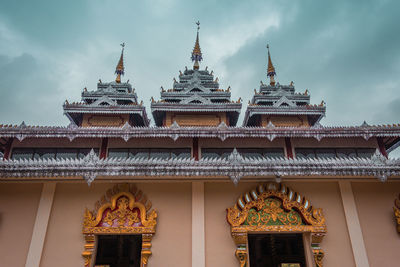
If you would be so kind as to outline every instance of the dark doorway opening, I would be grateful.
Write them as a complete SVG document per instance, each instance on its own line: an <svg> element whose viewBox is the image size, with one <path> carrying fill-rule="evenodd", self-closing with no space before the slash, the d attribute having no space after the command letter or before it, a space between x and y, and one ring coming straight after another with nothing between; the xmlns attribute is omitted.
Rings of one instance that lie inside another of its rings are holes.
<svg viewBox="0 0 400 267"><path fill-rule="evenodd" d="M306 267L303 240L302 234L249 234L248 237L250 263L250 267L280 267L282 263L296 263L300 264L300 267Z"/></svg>
<svg viewBox="0 0 400 267"><path fill-rule="evenodd" d="M141 252L142 246L142 235L99 235L98 238L97 252L96 256L95 265L103 265L111 267L140 267Z"/></svg>

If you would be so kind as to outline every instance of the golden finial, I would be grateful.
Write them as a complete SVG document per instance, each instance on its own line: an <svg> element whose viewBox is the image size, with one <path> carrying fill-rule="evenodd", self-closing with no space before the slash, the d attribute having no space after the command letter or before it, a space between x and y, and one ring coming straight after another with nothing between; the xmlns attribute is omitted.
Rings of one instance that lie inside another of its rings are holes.
<svg viewBox="0 0 400 267"><path fill-rule="evenodd" d="M242 102L242 98L240 96L237 102L237 103L241 103Z"/></svg>
<svg viewBox="0 0 400 267"><path fill-rule="evenodd" d="M257 94L257 90L255 88L254 90L254 94Z"/></svg>
<svg viewBox="0 0 400 267"><path fill-rule="evenodd" d="M194 63L193 69L196 70L200 69L199 68L199 62L202 61L202 55L199 42L199 37L200 21L196 22L197 28L197 34L194 48L193 49L191 58Z"/></svg>
<svg viewBox="0 0 400 267"><path fill-rule="evenodd" d="M174 76L173 81L175 83L177 83L177 81Z"/></svg>
<svg viewBox="0 0 400 267"><path fill-rule="evenodd" d="M153 97L151 97L151 103L155 103L155 101Z"/></svg>
<svg viewBox="0 0 400 267"><path fill-rule="evenodd" d="M228 85L227 92L230 92L231 86L229 86Z"/></svg>
<svg viewBox="0 0 400 267"><path fill-rule="evenodd" d="M120 59L117 65L116 69L115 74L117 74L116 80L114 80L118 83L121 83L121 75L124 75L124 70L123 55L125 44L126 43L122 43L121 45L122 49Z"/></svg>
<svg viewBox="0 0 400 267"><path fill-rule="evenodd" d="M162 92L166 92L165 91L163 87L162 85L160 88Z"/></svg>
<svg viewBox="0 0 400 267"><path fill-rule="evenodd" d="M308 95L309 92L308 89L306 89L304 95Z"/></svg>
<svg viewBox="0 0 400 267"><path fill-rule="evenodd" d="M210 74L211 75L213 75L213 69Z"/></svg>
<svg viewBox="0 0 400 267"><path fill-rule="evenodd" d="M264 84L262 80L260 82L261 87L262 86L264 85Z"/></svg>
<svg viewBox="0 0 400 267"><path fill-rule="evenodd" d="M219 80L217 76L214 82L217 83L218 83Z"/></svg>
<svg viewBox="0 0 400 267"><path fill-rule="evenodd" d="M208 66L206 66L205 71L209 70L208 69Z"/></svg>
<svg viewBox="0 0 400 267"><path fill-rule="evenodd" d="M323 100L322 100L319 106L324 106L325 105L325 101Z"/></svg>
<svg viewBox="0 0 400 267"><path fill-rule="evenodd" d="M272 63L272 61L270 55L269 45L267 43L268 56L268 60L267 77L271 78L270 79L270 85L272 86L276 85L275 84L274 76L276 75L275 69Z"/></svg>
<svg viewBox="0 0 400 267"><path fill-rule="evenodd" d="M87 87L85 87L84 90L84 92L87 92Z"/></svg>
<svg viewBox="0 0 400 267"><path fill-rule="evenodd" d="M140 105L141 106L143 106L143 100L141 100Z"/></svg>
<svg viewBox="0 0 400 267"><path fill-rule="evenodd" d="M180 76L183 75L182 71L180 69L179 72Z"/></svg>
<svg viewBox="0 0 400 267"><path fill-rule="evenodd" d="M293 86L294 84L294 82L292 80L290 83L290 86Z"/></svg>
<svg viewBox="0 0 400 267"><path fill-rule="evenodd" d="M101 79L99 79L99 83L102 83Z"/></svg>

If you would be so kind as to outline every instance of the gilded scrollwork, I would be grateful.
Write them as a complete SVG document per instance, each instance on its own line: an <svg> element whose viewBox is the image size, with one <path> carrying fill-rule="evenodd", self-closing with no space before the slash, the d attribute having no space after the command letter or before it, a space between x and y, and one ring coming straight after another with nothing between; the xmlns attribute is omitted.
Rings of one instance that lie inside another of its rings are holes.
<svg viewBox="0 0 400 267"><path fill-rule="evenodd" d="M240 248L240 247L236 249L235 255L239 261L240 265L240 267L247 267L247 261L248 263L247 257L248 253L246 249L247 248Z"/></svg>
<svg viewBox="0 0 400 267"><path fill-rule="evenodd" d="M141 267L147 266L149 256L151 255L151 241L152 237L155 233L157 214L156 210L151 210L151 203L143 193L134 186L125 185L118 185L108 191L95 206L97 211L93 212L86 209L84 214L83 223L83 232L86 241L85 250L82 254L85 260L85 267L91 266L91 260L95 245L95 235L108 234L142 234Z"/></svg>
<svg viewBox="0 0 400 267"><path fill-rule="evenodd" d="M325 219L321 209L314 208L310 205L309 201L283 184L271 183L264 185L260 185L255 189L242 195L234 206L227 209L227 220L231 227L232 236L237 246L235 254L239 261L241 267L247 263L247 234L261 232L278 232L287 233L294 232L311 233L312 241L313 245L318 247L318 251L313 250L314 254L314 260L318 267L322 267L322 259L324 254L318 246L322 239L326 232L326 228Z"/></svg>
<svg viewBox="0 0 400 267"><path fill-rule="evenodd" d="M317 248L313 248L313 253L314 259L316 266L317 267L323 267L323 262L322 262L324 255L324 253L322 249L318 247Z"/></svg>
<svg viewBox="0 0 400 267"><path fill-rule="evenodd" d="M394 210L394 215L396 220L397 226L397 230L400 234L400 196L399 194L398 198L395 199L395 203L393 204L395 204L393 208Z"/></svg>

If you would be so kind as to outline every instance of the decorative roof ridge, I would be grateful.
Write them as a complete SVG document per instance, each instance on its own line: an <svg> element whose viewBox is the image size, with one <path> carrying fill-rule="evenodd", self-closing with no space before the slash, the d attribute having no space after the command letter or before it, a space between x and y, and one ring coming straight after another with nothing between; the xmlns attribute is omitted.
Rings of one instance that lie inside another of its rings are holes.
<svg viewBox="0 0 400 267"><path fill-rule="evenodd" d="M151 105L161 104L162 105L169 105L173 106L174 105L181 106L185 105L200 106L208 106L206 105L212 106L216 106L233 105L242 105L242 103L235 102L231 102L213 103L214 102L206 103L178 103L162 101L159 101L151 103Z"/></svg>
<svg viewBox="0 0 400 267"><path fill-rule="evenodd" d="M296 127L284 126L275 126L273 130L287 129L298 130L302 131L303 130L311 131L320 130L367 130L400 130L400 124L395 124L391 125L373 125L363 126L351 125L347 126L333 125L323 125L314 128L305 126ZM39 125L28 125L24 123L24 125L0 124L0 130L12 130L17 129L21 130L36 129L51 129L55 130L64 129L68 129L69 126L61 126ZM270 130L266 128L259 126L227 126L227 129L234 131L237 130ZM147 129L156 130L169 129L169 127L159 126L153 126L132 126L132 129ZM114 129L119 129L122 127L77 127L77 129L87 130L94 129L105 129L109 130ZM209 126L190 126L190 128L194 128L199 130L206 129L215 129L215 127Z"/></svg>
<svg viewBox="0 0 400 267"><path fill-rule="evenodd" d="M226 158L209 157L203 158L197 161L192 158L173 158L167 159L159 157L149 158L140 156L127 158L117 157L111 157L104 159L99 159L98 156L93 149L84 158L48 159L37 158L33 159L5 159L0 162L0 166L21 164L25 166L36 165L50 165L54 164L61 165L65 165L97 163L113 163L117 164L128 163L155 163L159 164L182 163L188 163L200 165L204 163L230 163L252 165L264 165L269 163L278 164L297 164L301 165L318 164L323 164L328 165L334 163L334 164L349 165L384 165L393 165L398 166L400 171L400 158L386 158L378 151L370 158L357 157L341 158L293 158L293 159L282 157L249 157L243 156L234 148L233 152Z"/></svg>
<svg viewBox="0 0 400 267"><path fill-rule="evenodd" d="M68 177L82 176L90 184L98 176L171 176L183 176L187 177L198 176L229 176L235 183L245 176L270 176L282 178L288 176L374 176L384 182L391 176L400 176L400 159L387 159L381 155L375 154L370 158L361 158L303 159L244 157L234 149L227 159L221 158L205 158L198 161L191 158L170 158L172 159L138 157L134 158L115 158L99 159L92 149L83 159L13 159L0 161L0 177L8 179L15 177L53 177L57 180L59 176Z"/></svg>
<svg viewBox="0 0 400 267"><path fill-rule="evenodd" d="M97 107L105 108L110 107L127 107L138 106L142 106L144 107L142 103L142 105L139 103L123 104L119 104L111 105L111 104L103 106L99 105L92 105L94 102L90 104L86 103L66 103L62 106L65 107L72 107L76 106L83 107L88 107L92 108Z"/></svg>

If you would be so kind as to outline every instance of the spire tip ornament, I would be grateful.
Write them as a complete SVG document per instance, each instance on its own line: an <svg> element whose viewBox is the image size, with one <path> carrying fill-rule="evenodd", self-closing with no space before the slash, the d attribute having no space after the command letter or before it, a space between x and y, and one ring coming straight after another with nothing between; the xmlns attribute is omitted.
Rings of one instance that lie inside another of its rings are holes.
<svg viewBox="0 0 400 267"><path fill-rule="evenodd" d="M196 70L200 69L199 68L199 62L202 61L202 55L199 42L199 36L200 22L198 21L196 22L197 28L197 34L194 48L193 49L191 59L194 63L193 69Z"/></svg>
<svg viewBox="0 0 400 267"><path fill-rule="evenodd" d="M114 80L118 83L121 83L121 75L124 75L124 70L123 55L124 51L125 43L121 43L123 44L120 44L122 48L121 55L115 71L115 74L117 74L116 80Z"/></svg>
<svg viewBox="0 0 400 267"><path fill-rule="evenodd" d="M270 55L269 44L267 44L268 56L268 60L267 77L271 78L270 79L270 84L271 86L275 86L275 82L274 77L276 74L275 69L272 63L271 57Z"/></svg>

